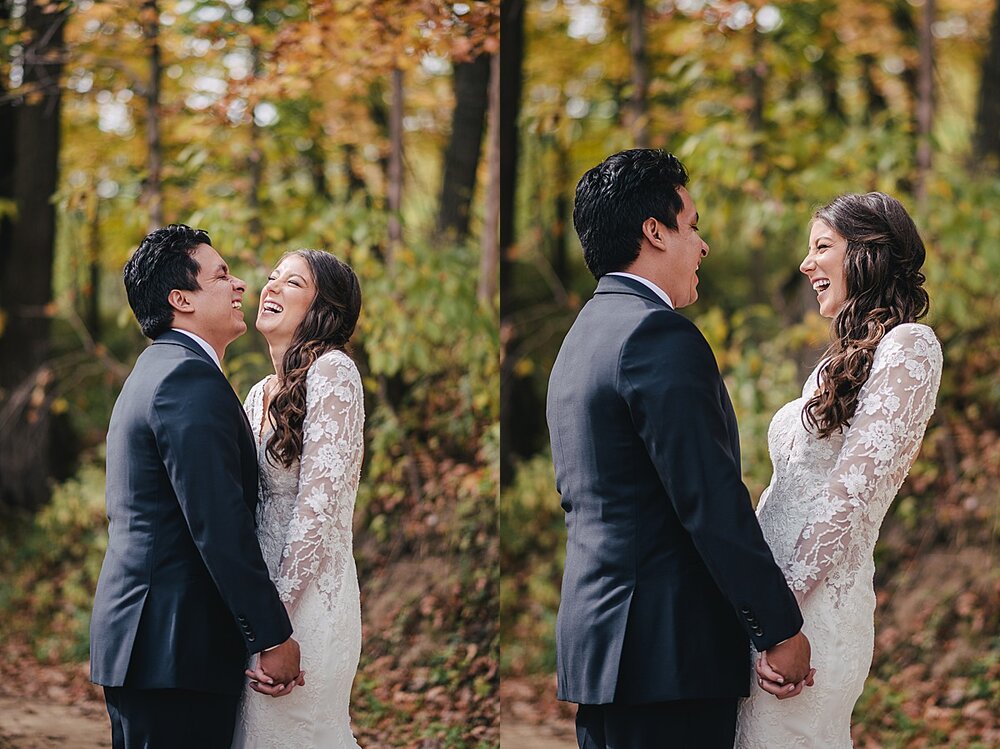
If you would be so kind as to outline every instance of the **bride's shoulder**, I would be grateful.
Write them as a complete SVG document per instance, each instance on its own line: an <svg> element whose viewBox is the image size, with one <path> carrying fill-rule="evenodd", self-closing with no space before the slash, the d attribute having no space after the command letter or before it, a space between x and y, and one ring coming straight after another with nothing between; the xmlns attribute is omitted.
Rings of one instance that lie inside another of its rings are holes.
<svg viewBox="0 0 1000 749"><path fill-rule="evenodd" d="M925 354L933 350L940 351L940 343L932 328L922 323L903 323L893 328L885 334L878 347L880 350L884 346L888 348L901 347L906 350L912 350L918 354Z"/></svg>
<svg viewBox="0 0 1000 749"><path fill-rule="evenodd" d="M893 328L886 333L876 350L875 361L877 368L902 364L907 361L926 361L934 367L940 367L943 359L941 345L932 328L922 323L904 323Z"/></svg>
<svg viewBox="0 0 1000 749"><path fill-rule="evenodd" d="M336 349L326 352L318 357L310 367L308 374L310 378L322 377L343 380L356 380L360 383L360 373L353 359L343 350Z"/></svg>

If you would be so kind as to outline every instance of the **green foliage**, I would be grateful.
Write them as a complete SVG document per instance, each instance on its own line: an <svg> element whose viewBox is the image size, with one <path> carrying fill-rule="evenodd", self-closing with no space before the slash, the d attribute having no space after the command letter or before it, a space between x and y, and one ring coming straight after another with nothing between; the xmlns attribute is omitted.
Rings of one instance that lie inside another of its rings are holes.
<svg viewBox="0 0 1000 749"><path fill-rule="evenodd" d="M85 466L76 477L57 487L49 504L33 517L11 520L0 535L0 613L5 623L5 634L10 637L22 638L30 644L36 657L43 662L75 661L87 659L89 651L89 623L94 591L107 545L107 536L104 497L104 474L101 467Z"/></svg>
<svg viewBox="0 0 1000 749"><path fill-rule="evenodd" d="M549 454L541 454L521 464L512 485L503 489L500 496L501 569L500 608L502 650L500 663L504 674L535 673L551 673L555 667L555 619L559 598L559 589L565 555L565 526Z"/></svg>
<svg viewBox="0 0 1000 749"><path fill-rule="evenodd" d="M755 501L770 479L767 428L777 408L801 395L802 383L829 343L829 322L817 316L815 298L799 272L813 211L840 193L882 190L903 201L925 240L931 312L927 319L942 342L945 364L938 404L918 458L882 530L876 552L879 639L871 677L854 713L856 747L985 747L995 743L997 663L995 580L987 574L1000 531L1000 309L995 280L1000 274L1000 178L985 169L969 170L969 139L987 20L994 4L974 0L938 6L939 17L970 20L968 27L935 39L935 70L940 75L931 170L921 175L916 167L915 100L910 84L916 65L913 6L854 3L780 3L781 24L769 30L729 24L731 4L714 2L648 8L644 18L651 77L647 116L650 144L677 153L688 168L702 232L712 250L700 269L699 303L682 311L698 324L714 350L739 418L744 478ZM530 5L517 226L504 325L516 409L508 439L516 445L514 475L501 490L501 663L505 676L550 675L554 669L554 630L564 552L564 524L553 483L543 415L548 374L565 333L594 288L571 228L572 191L578 177L612 152L636 145L621 116L630 88L624 5L599 1L590 17L570 2ZM762 73L762 117L753 125L750 75ZM954 559L963 551L980 551L978 564L957 566ZM927 195L921 203L915 193L921 179ZM940 559L935 567L923 566L929 555ZM926 593L916 611L912 598Z"/></svg>

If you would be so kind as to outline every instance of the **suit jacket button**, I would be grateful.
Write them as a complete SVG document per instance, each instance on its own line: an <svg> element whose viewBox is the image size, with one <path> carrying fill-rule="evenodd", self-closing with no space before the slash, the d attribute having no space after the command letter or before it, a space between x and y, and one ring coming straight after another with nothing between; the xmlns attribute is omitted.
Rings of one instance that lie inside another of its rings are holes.
<svg viewBox="0 0 1000 749"><path fill-rule="evenodd" d="M254 642L256 638L252 633L248 633L247 636L247 640L250 642Z"/></svg>

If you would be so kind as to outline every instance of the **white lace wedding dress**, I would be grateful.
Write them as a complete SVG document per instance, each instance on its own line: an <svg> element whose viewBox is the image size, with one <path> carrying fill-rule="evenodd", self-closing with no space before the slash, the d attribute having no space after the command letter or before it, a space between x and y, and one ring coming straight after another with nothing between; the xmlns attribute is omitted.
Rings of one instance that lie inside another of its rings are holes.
<svg viewBox="0 0 1000 749"><path fill-rule="evenodd" d="M871 666L874 638L873 551L882 522L917 454L936 399L942 364L941 348L930 327L907 323L890 330L878 345L869 378L861 390L855 415L846 431L821 440L802 424L802 409L817 387L819 366L806 381L801 398L784 405L773 418L767 434L774 475L758 506L758 516L765 536L792 589L802 603L803 631L811 642L815 684L796 697L780 701L757 687L755 674L750 697L741 702L737 728L736 749L851 749L850 718Z"/></svg>
<svg viewBox="0 0 1000 749"><path fill-rule="evenodd" d="M287 470L268 461L265 448L272 432L263 412L263 380L252 388L244 404L257 441L260 472L260 493L257 511L257 534L271 577L289 612L301 653L301 666L305 673L305 686L295 688L290 695L274 699L246 688L238 717L233 749L353 749L358 746L350 728L349 699L360 655L361 639L360 597L352 544L352 520L363 454L364 405L361 378L353 361L340 350L321 355L307 373L307 399L301 460Z"/></svg>

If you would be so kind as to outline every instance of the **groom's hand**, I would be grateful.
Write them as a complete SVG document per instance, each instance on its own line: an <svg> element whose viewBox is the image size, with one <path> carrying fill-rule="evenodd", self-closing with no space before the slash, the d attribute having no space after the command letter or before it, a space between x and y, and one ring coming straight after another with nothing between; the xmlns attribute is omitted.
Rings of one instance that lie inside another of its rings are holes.
<svg viewBox="0 0 1000 749"><path fill-rule="evenodd" d="M287 684L298 681L300 673L300 650L296 639L290 638L282 644L259 654L258 669L272 679L274 683Z"/></svg>
<svg viewBox="0 0 1000 749"><path fill-rule="evenodd" d="M768 661L766 653L762 653L755 667L758 684L762 690L781 700L796 696L801 693L806 686L814 686L815 669L811 669L805 679L797 683L790 683L784 682L784 678L773 669Z"/></svg>
<svg viewBox="0 0 1000 749"><path fill-rule="evenodd" d="M767 660L770 665L781 677L780 684L796 684L805 680L810 670L810 662L811 650L809 641L801 631L799 633L766 651Z"/></svg>

